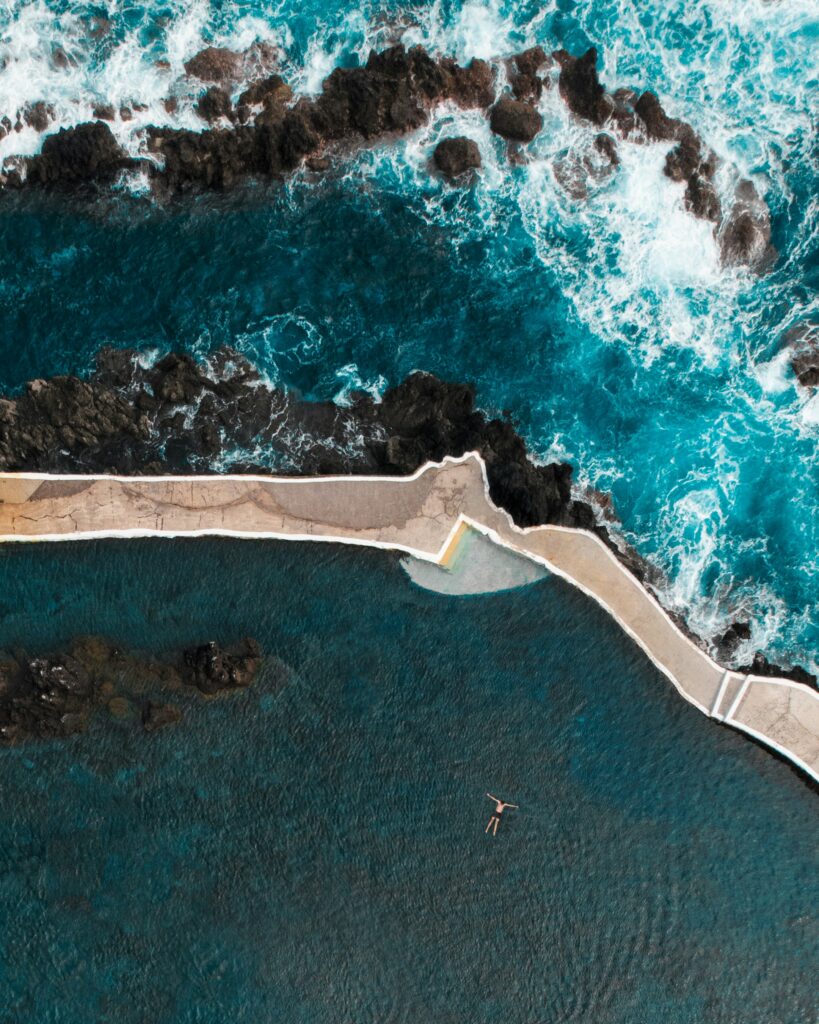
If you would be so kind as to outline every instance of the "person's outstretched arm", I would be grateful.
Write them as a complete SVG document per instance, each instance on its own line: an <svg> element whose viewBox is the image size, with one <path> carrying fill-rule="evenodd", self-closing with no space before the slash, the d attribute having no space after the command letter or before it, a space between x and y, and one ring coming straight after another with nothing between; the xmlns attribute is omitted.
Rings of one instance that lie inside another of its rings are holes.
<svg viewBox="0 0 819 1024"><path fill-rule="evenodd" d="M497 803L501 802L498 798L487 792L486 796Z"/></svg>

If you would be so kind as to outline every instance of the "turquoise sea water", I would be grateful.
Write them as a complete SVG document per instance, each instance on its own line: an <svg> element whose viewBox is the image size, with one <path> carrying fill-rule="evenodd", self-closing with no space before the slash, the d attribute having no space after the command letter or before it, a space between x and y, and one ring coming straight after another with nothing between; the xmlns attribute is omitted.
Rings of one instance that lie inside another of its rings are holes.
<svg viewBox="0 0 819 1024"><path fill-rule="evenodd" d="M105 719L88 736L0 751L0 1021L26 1024L290 1022L590 1022L597 1024L814 1024L816 1017L817 898L815 796L793 772L739 735L717 727L686 705L599 608L556 578L507 594L454 599L415 588L392 555L327 546L220 541L132 541L9 547L0 552L1 643L44 652L87 630L151 651L252 632L287 671L272 662L250 691L210 703L191 699L181 726L147 736L133 723ZM491 810L486 789L520 805L493 839L483 833Z"/></svg>
<svg viewBox="0 0 819 1024"><path fill-rule="evenodd" d="M0 206L0 386L15 388L31 377L87 369L101 344L206 352L226 342L254 357L268 374L315 397L343 397L355 385L379 391L416 367L478 382L480 400L489 410L512 409L536 454L572 460L580 483L611 491L626 536L667 573L664 599L709 637L736 619L751 619L754 634L739 660L761 647L780 660L816 667L819 644L819 476L816 457L819 399L796 387L787 369L786 334L816 326L817 246L816 49L819 25L813 0L688 0L684 2L465 0L408 5L337 0L119 4L17 0L0 11L0 113L45 97L62 125L86 119L96 102L147 106L132 121L113 126L124 145L137 152L145 123L169 121L161 99L180 88L182 63L207 42L244 48L259 38L279 44L283 72L298 90L315 91L332 66L362 61L370 47L402 37L463 58L506 55L534 42L581 52L591 41L599 47L601 76L610 88L625 85L654 88L670 112L691 122L722 159L717 186L728 205L737 175L750 175L771 208L778 261L765 278L720 267L710 228L683 212L682 189L662 176L664 146L621 145L618 173L579 201L564 193L552 172L559 162L582 154L592 134L570 118L553 87L540 102L545 124L525 166L512 168L480 114L441 109L428 129L342 160L327 179L156 208L126 183L119 199L86 204L3 197ZM455 130L478 140L486 168L473 191L456 194L429 177L427 162L435 139ZM0 141L0 155L37 150L41 138L29 128ZM200 125L184 98L175 122ZM57 45L71 58L54 64ZM109 29L90 33L100 15Z"/></svg>

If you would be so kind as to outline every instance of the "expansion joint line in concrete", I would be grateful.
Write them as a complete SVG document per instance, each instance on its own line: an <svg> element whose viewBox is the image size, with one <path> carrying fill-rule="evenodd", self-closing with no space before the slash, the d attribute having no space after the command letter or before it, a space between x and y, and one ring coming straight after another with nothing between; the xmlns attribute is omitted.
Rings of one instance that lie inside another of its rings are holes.
<svg viewBox="0 0 819 1024"><path fill-rule="evenodd" d="M711 709L711 716L716 718L721 721L725 721L725 716L721 715L719 711L724 694L731 676L730 670L726 670L723 675Z"/></svg>
<svg viewBox="0 0 819 1024"><path fill-rule="evenodd" d="M751 683L751 675L746 675L734 699L725 715L722 717L722 721L729 723L732 721Z"/></svg>

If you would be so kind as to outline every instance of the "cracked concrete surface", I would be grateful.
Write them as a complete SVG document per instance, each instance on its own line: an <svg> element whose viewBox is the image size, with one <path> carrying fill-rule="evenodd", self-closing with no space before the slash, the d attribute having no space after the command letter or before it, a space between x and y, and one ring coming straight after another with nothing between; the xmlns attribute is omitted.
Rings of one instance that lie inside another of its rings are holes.
<svg viewBox="0 0 819 1024"><path fill-rule="evenodd" d="M432 562L444 562L452 539L464 522L569 580L605 607L689 702L708 715L760 738L819 781L819 693L787 679L748 678L730 671L719 695L726 671L679 630L661 607L597 537L583 531L551 526L521 530L489 500L484 466L478 454L472 454L423 467L414 476L401 478L335 477L318 478L239 476L162 477L54 476L43 474L0 474L0 541L73 540L93 537L218 534L298 540L321 540L401 550Z"/></svg>

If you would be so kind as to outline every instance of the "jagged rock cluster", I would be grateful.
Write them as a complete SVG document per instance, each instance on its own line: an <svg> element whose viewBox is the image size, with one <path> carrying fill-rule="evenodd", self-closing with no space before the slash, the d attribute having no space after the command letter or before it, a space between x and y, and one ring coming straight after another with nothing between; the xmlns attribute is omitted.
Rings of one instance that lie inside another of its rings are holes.
<svg viewBox="0 0 819 1024"><path fill-rule="evenodd" d="M592 48L576 59L563 50L553 54L561 66L559 85L561 95L574 114L631 141L661 141L675 143L666 156L664 172L671 180L685 183L684 203L693 216L713 222L724 262L731 264L746 264L762 269L773 257L769 210L750 180L744 179L737 182L733 204L727 213L723 210L713 183L718 164L717 158L688 123L668 117L655 93L621 89L609 94L597 78L597 50Z"/></svg>
<svg viewBox="0 0 819 1024"><path fill-rule="evenodd" d="M569 464L538 465L528 457L524 442L508 419L490 419L475 408L475 391L471 385L442 382L430 374L416 373L388 391L378 404L367 393L356 393L347 409L330 402L309 402L265 383L252 365L234 351L220 350L206 366L185 355L171 353L147 369L133 351L106 349L99 354L96 371L87 379L65 376L31 382L21 396L0 399L0 469L137 473L206 471L227 451L243 452L230 468L234 471L259 471L272 463L282 470L311 474L360 473L410 474L427 461L478 450L486 461L493 501L507 509L520 526L553 522L596 529L592 506L572 498Z"/></svg>
<svg viewBox="0 0 819 1024"><path fill-rule="evenodd" d="M168 694L198 693L209 696L248 687L256 679L262 660L259 645L249 637L225 649L212 642L160 661L123 651L101 637L78 637L67 651L30 659L24 653L0 654L0 743L12 744L28 740L60 738L84 732L97 714L106 709L113 717L139 720L149 733L181 720L184 711L178 702L166 700Z"/></svg>
<svg viewBox="0 0 819 1024"><path fill-rule="evenodd" d="M97 106L94 121L47 136L40 155L6 166L0 180L7 185L66 186L111 182L122 170L142 168L157 187L173 194L193 189L226 189L249 177L277 178L305 165L318 173L329 168L331 147L405 133L423 125L436 105L447 101L486 112L492 131L508 141L511 161L520 160L520 148L533 140L544 127L536 103L551 79L542 75L558 67L560 95L576 116L601 128L592 153L555 162L555 175L574 198L585 197L585 176L606 177L619 163L615 138L674 143L664 164L667 177L686 184L684 202L693 215L714 223L724 261L762 267L772 258L768 209L750 180L738 181L730 210L724 212L713 183L718 161L689 124L669 117L654 93L621 89L609 94L598 80L595 48L576 58L562 49L550 55L536 46L504 61L509 91L498 92L496 66L478 59L463 68L448 57L434 58L421 47L395 46L380 53L372 52L364 67L334 69L315 98L297 97L274 68L278 57L273 47L258 44L245 54L211 46L186 63L186 73L204 86L195 110L210 127L200 132L151 126L146 129L147 158L133 159L120 148L106 122L117 116L112 105ZM433 166L453 183L481 165L476 143L458 138L445 140L433 156ZM39 102L17 116L45 130L52 116L47 105ZM251 79L234 104L232 87ZM0 122L0 133L12 129L10 118ZM134 116L129 108L118 111L122 120ZM172 113L177 101L169 96L165 108Z"/></svg>

